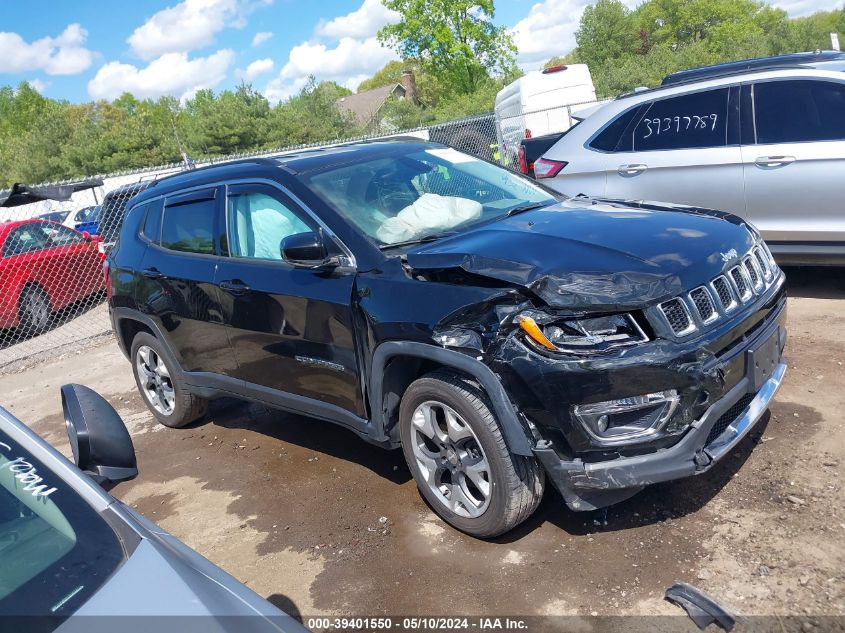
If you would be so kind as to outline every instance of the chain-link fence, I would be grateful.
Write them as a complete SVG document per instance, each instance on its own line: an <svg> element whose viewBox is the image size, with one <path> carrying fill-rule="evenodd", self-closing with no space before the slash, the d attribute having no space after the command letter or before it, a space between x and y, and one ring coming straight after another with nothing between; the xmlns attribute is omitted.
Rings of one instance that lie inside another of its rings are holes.
<svg viewBox="0 0 845 633"><path fill-rule="evenodd" d="M35 355L59 353L66 348L108 333L110 329L106 299L106 280L103 270L105 254L118 235L129 200L159 178L186 169L188 165L176 164L110 175L77 183L58 183L0 192L0 363L0 369ZM578 104L538 111L476 116L417 129L312 145L321 146L396 136L412 136L445 144L516 170L515 152L527 129L535 135L564 131L572 125L574 111L591 104ZM194 167L261 155L271 155L300 150L307 145L227 156L189 165Z"/></svg>

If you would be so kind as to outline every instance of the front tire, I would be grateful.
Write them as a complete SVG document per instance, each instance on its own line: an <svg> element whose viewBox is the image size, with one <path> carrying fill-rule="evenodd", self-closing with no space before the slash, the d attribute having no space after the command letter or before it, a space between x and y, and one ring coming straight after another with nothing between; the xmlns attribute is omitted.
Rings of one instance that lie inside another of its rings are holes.
<svg viewBox="0 0 845 633"><path fill-rule="evenodd" d="M490 538L505 533L524 521L535 511L542 497L546 475L535 458L512 454L509 450L485 393L474 383L453 372L439 370L414 381L405 392L400 407L400 435L405 458L421 493L437 513L452 526L475 537Z"/></svg>
<svg viewBox="0 0 845 633"><path fill-rule="evenodd" d="M189 392L173 368L168 366L162 353L162 345L155 337L143 332L136 335L131 345L131 361L137 387L145 403L159 422L168 427L175 428L183 427L204 415L207 410L207 401Z"/></svg>

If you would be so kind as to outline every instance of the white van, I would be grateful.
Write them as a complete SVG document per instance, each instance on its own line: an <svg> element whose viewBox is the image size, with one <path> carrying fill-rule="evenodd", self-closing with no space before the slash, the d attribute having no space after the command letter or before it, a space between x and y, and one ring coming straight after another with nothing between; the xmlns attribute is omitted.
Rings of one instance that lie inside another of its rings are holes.
<svg viewBox="0 0 845 633"><path fill-rule="evenodd" d="M522 138L530 138L567 130L575 123L571 113L581 104L586 108L597 100L589 68L583 64L553 66L541 71L529 72L503 88L496 96L495 106L498 140L505 155L515 155Z"/></svg>

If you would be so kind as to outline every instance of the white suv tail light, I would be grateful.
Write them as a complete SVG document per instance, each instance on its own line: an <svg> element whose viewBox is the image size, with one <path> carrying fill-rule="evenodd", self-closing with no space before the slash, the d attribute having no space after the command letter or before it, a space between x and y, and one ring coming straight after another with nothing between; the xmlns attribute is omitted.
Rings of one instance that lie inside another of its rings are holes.
<svg viewBox="0 0 845 633"><path fill-rule="evenodd" d="M556 176L567 166L568 162L564 161L557 161L541 158L534 162L535 177L538 179L545 178L551 178Z"/></svg>

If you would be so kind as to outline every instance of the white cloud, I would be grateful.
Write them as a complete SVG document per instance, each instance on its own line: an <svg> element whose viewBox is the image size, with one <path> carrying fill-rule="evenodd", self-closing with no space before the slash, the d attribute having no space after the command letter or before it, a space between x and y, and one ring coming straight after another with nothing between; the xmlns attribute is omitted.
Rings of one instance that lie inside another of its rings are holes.
<svg viewBox="0 0 845 633"><path fill-rule="evenodd" d="M28 43L15 32L0 32L0 73L14 73L41 70L51 75L74 75L86 70L93 62L93 53L84 46L88 32L77 23L72 23L57 38L45 37Z"/></svg>
<svg viewBox="0 0 845 633"><path fill-rule="evenodd" d="M245 81L250 82L260 75L273 71L274 64L273 60L269 58L265 58L254 61L248 65L244 71L239 71L239 76Z"/></svg>
<svg viewBox="0 0 845 633"><path fill-rule="evenodd" d="M332 79L345 78L355 73L362 73L376 70L395 57L395 53L381 45L374 36L362 41L351 38L342 38L334 49L316 42L307 42L297 45L290 51L289 60L281 72L281 78L288 79L310 75Z"/></svg>
<svg viewBox="0 0 845 633"><path fill-rule="evenodd" d="M510 30L519 52L517 62L525 69L532 69L540 65L552 56L565 54L575 47L574 33L577 29L583 10L590 2L586 0L546 0L533 4L528 14Z"/></svg>
<svg viewBox="0 0 845 633"><path fill-rule="evenodd" d="M274 34L270 32L265 31L256 33L252 40L252 47L257 47L272 38Z"/></svg>
<svg viewBox="0 0 845 633"><path fill-rule="evenodd" d="M291 49L288 61L282 69L278 77L271 81L265 90L265 96L272 101L282 100L298 92L306 83L308 76L313 75L319 80L332 80L354 89L363 79L372 75L389 61L396 58L395 52L382 46L375 37L359 40L349 37L344 37L333 48L317 41L304 42Z"/></svg>
<svg viewBox="0 0 845 633"><path fill-rule="evenodd" d="M269 82L263 92L264 96L272 103L284 101L300 92L303 87L307 84L308 78L302 77L292 80L285 81L277 77Z"/></svg>
<svg viewBox="0 0 845 633"><path fill-rule="evenodd" d="M786 11L792 17L806 16L818 11L830 11L842 8L841 0L837 0L835 3L831 0L765 0L770 4Z"/></svg>
<svg viewBox="0 0 845 633"><path fill-rule="evenodd" d="M127 40L133 52L144 60L150 60L166 53L191 51L212 44L217 33L229 27L242 28L246 25L246 16L258 6L270 4L273 0L183 0L182 2L157 12L133 32Z"/></svg>
<svg viewBox="0 0 845 633"><path fill-rule="evenodd" d="M349 37L363 39L374 36L380 28L387 24L397 22L400 17L399 13L386 8L381 0L364 0L361 6L356 10L348 14L336 17L328 21L321 21L316 30L318 36L336 39Z"/></svg>
<svg viewBox="0 0 845 633"><path fill-rule="evenodd" d="M88 93L94 99L114 99L124 92L129 92L139 98L155 98L165 95L176 96L183 100L190 98L197 90L215 87L226 78L228 70L234 59L234 51L226 48L206 57L189 59L187 53L167 53L156 59L143 68L114 61L102 66L88 84Z"/></svg>
<svg viewBox="0 0 845 633"><path fill-rule="evenodd" d="M49 83L42 80L36 78L28 81L29 84L33 89L42 94L49 85Z"/></svg>

